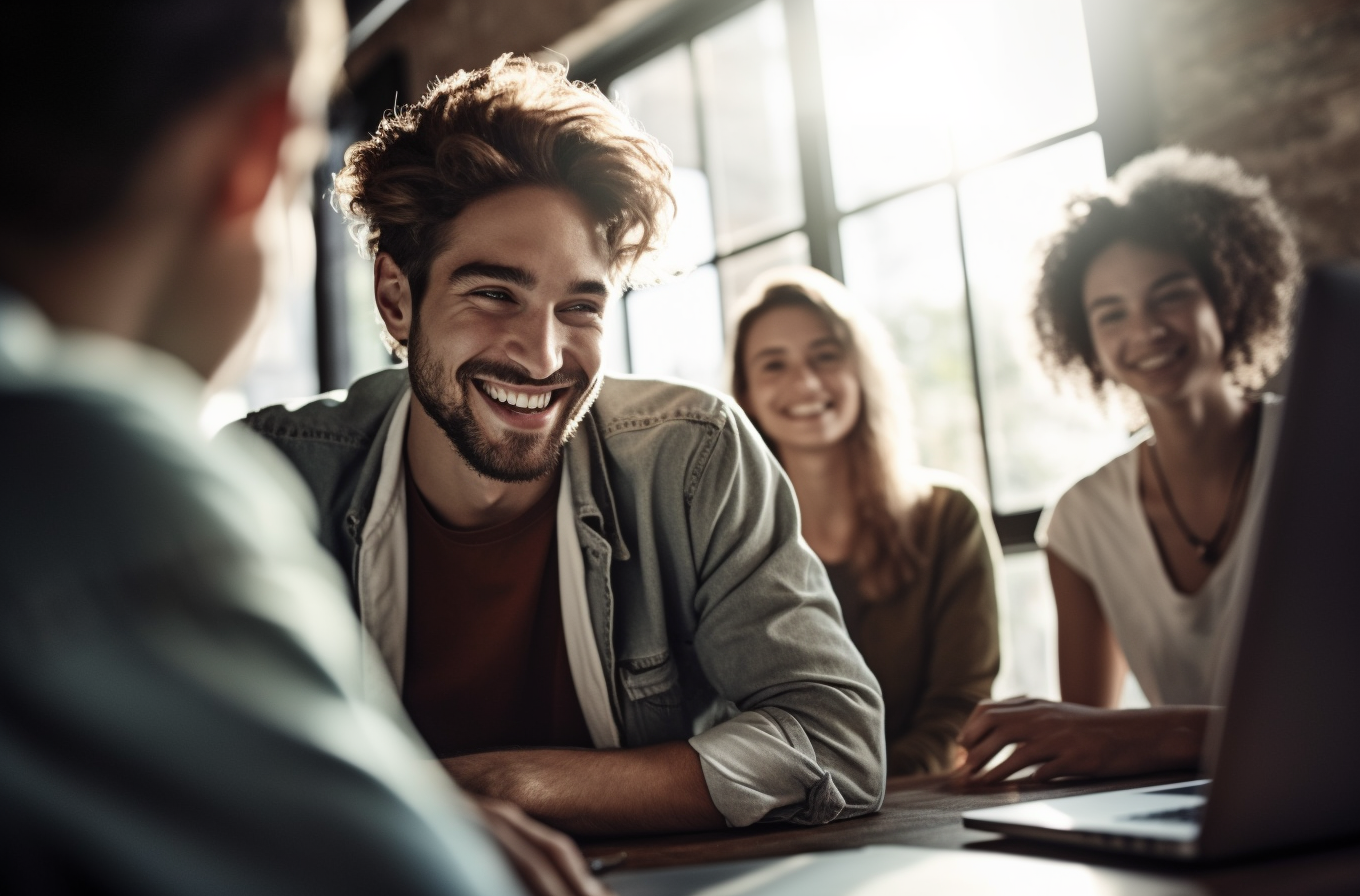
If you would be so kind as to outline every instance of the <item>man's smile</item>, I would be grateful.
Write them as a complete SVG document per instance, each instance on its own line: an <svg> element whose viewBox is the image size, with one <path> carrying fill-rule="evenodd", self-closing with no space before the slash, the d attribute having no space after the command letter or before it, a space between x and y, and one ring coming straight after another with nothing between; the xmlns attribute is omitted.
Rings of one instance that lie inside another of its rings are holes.
<svg viewBox="0 0 1360 896"><path fill-rule="evenodd" d="M476 382L483 393L497 403L521 413L536 414L549 407L555 400L559 392L565 391L564 388L544 390L533 390L500 384L478 379Z"/></svg>

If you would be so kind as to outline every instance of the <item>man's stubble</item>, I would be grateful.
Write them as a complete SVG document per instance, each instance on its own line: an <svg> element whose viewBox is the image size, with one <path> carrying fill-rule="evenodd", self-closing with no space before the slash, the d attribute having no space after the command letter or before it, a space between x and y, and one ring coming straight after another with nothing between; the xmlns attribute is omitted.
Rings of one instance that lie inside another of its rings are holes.
<svg viewBox="0 0 1360 896"><path fill-rule="evenodd" d="M496 481L514 483L535 481L557 470L563 445L570 438L598 394L603 378L597 375L592 382L583 375L573 376L561 370L544 380L533 380L515 365L474 358L463 363L451 378L445 365L426 348L417 314L413 322L408 346L409 374L413 395L441 429L465 463L477 474ZM479 376L512 385L567 387L567 393L554 398L554 403L569 403L552 430L544 434L509 432L499 441L491 440L478 422L471 405Z"/></svg>

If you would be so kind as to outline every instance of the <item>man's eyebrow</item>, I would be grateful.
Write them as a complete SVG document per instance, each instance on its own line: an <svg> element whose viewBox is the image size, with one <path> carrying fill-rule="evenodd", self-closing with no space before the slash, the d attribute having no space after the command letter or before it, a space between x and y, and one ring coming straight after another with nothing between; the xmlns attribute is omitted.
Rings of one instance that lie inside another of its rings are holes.
<svg viewBox="0 0 1360 896"><path fill-rule="evenodd" d="M608 298L610 294L610 290L607 284L599 280L581 280L572 284L570 292L574 295L591 295L603 298Z"/></svg>
<svg viewBox="0 0 1360 896"><path fill-rule="evenodd" d="M449 283L456 283L467 279L485 278L501 280L526 289L533 289L537 284L537 279L528 271L521 268L484 262L470 262L454 270L449 277Z"/></svg>

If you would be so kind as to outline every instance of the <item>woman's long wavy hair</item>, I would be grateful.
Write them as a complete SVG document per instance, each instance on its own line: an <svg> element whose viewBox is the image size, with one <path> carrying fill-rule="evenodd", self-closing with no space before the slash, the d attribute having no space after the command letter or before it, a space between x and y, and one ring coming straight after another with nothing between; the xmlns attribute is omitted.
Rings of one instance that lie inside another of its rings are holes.
<svg viewBox="0 0 1360 896"><path fill-rule="evenodd" d="M918 517L924 491L918 477L911 475L916 468L915 445L910 433L910 404L903 372L883 326L857 309L844 286L830 276L809 267L788 267L768 271L745 292L732 344L730 378L732 393L778 458L779 446L765 433L749 406L749 381L745 357L750 331L756 321L772 310L792 307L810 310L822 319L846 351L861 387L860 416L845 438L855 520L855 535L849 563L862 596L872 601L887 598L912 581L922 566Z"/></svg>

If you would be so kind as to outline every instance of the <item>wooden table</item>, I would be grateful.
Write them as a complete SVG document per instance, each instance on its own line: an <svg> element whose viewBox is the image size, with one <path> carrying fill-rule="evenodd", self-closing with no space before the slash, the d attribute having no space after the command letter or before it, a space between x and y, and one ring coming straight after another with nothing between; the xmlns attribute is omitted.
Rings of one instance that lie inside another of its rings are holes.
<svg viewBox="0 0 1360 896"><path fill-rule="evenodd" d="M814 827L768 825L718 832L586 841L581 846L589 859L627 852L626 869L642 869L773 857L882 844L892 844L990 854L1004 854L1055 859L1079 863L1094 870L1100 893L1194 892L1208 894L1243 894L1360 893L1360 841L1329 848L1272 856L1219 866L1193 867L1169 861L1116 856L1019 840L962 827L962 812L1021 801L1180 781L1187 777L1162 775L1129 779L1044 785L1016 783L984 788L959 788L944 778L889 778L883 810L873 815Z"/></svg>

